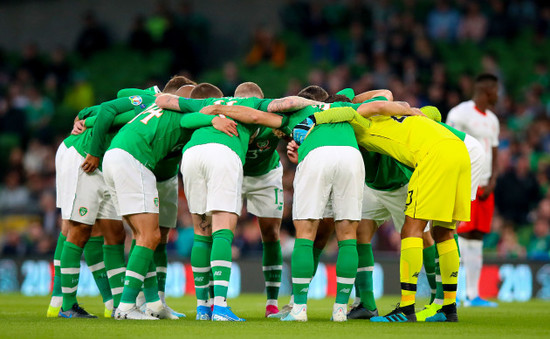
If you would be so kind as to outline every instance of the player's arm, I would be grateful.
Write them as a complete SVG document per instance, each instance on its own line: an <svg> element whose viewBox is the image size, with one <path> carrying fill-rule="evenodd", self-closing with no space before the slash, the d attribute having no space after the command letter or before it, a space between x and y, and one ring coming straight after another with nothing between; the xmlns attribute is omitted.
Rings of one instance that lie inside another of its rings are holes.
<svg viewBox="0 0 550 339"><path fill-rule="evenodd" d="M117 98L122 98L136 95L140 96L147 95L154 95L158 93L160 93L160 89L156 86L154 86L146 89L130 88L126 88L122 89L117 92Z"/></svg>
<svg viewBox="0 0 550 339"><path fill-rule="evenodd" d="M99 108L90 146L85 160L82 165L83 170L87 173L93 172L99 165L99 160L106 150L107 146L106 141L106 136L112 124L114 119L117 114L133 110L134 106L129 98L121 98L102 103Z"/></svg>
<svg viewBox="0 0 550 339"><path fill-rule="evenodd" d="M401 116L424 115L420 110L416 108L411 108L407 103L406 105L401 102L383 101L370 101L362 104L357 108L357 112L362 116L366 118L376 115L380 115L393 116L397 115Z"/></svg>
<svg viewBox="0 0 550 339"><path fill-rule="evenodd" d="M283 98L279 99L275 99L270 102L268 106L268 112L285 112L296 111L311 105L318 105L322 103L320 102L296 96L290 96Z"/></svg>
<svg viewBox="0 0 550 339"><path fill-rule="evenodd" d="M224 115L244 123L261 125L272 128L280 128L283 124L283 120L286 119L277 114L265 112L249 107L237 105L225 106L227 105L211 105L202 108L200 113L216 115Z"/></svg>
<svg viewBox="0 0 550 339"><path fill-rule="evenodd" d="M237 123L229 119L223 117L198 113L192 113L183 115L180 121L180 126L184 128L191 129L196 129L198 128L212 126L218 130L230 136L238 136L237 127Z"/></svg>
<svg viewBox="0 0 550 339"><path fill-rule="evenodd" d="M498 147L492 147L491 151L492 153L492 171L491 176L487 185L487 186L482 187L483 192L482 193L479 197L480 200L486 200L495 189L496 187L497 178L498 164Z"/></svg>
<svg viewBox="0 0 550 339"><path fill-rule="evenodd" d="M373 90L364 92L357 95L353 98L352 102L355 103L361 103L367 100L374 99L372 98L379 97L383 97L387 100L389 101L393 101L393 95L391 91L386 89L379 89L377 90Z"/></svg>
<svg viewBox="0 0 550 339"><path fill-rule="evenodd" d="M136 115L134 111L130 111L123 113L119 114L113 119L112 126L116 126L115 127L124 125L133 119ZM87 128L93 128L97 119L97 116L93 116L84 120L84 126Z"/></svg>
<svg viewBox="0 0 550 339"><path fill-rule="evenodd" d="M99 106L95 104L95 106L88 107L81 110L75 118L72 131L71 132L72 135L76 135L80 134L86 130L85 122L85 118L86 119L91 116L95 116L96 113Z"/></svg>
<svg viewBox="0 0 550 339"><path fill-rule="evenodd" d="M179 112L188 113L194 112L198 112L204 105L204 101L202 100L184 98L171 94L162 94L157 97L155 101L156 105L163 109L167 109Z"/></svg>

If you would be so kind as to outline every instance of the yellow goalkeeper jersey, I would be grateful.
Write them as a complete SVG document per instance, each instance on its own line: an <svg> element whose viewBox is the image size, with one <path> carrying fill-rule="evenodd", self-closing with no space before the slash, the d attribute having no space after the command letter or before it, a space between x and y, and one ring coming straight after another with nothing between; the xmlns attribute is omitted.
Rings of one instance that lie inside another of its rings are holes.
<svg viewBox="0 0 550 339"><path fill-rule="evenodd" d="M394 158L400 162L412 168L416 168L418 164L436 144L440 143L444 139L459 140L452 132L426 117L418 116L375 116L368 119L362 117L357 114L350 122L355 132L358 144L370 151L386 154Z"/></svg>

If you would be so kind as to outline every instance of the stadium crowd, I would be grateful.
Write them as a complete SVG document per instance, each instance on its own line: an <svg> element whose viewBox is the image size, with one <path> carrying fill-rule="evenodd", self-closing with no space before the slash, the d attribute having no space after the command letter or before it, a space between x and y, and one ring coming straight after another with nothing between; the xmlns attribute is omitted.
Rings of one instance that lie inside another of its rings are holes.
<svg viewBox="0 0 550 339"><path fill-rule="evenodd" d="M550 35L550 6L542 1L493 0L482 5L476 1L438 1L434 7L422 1L404 0L399 2L379 1L314 2L290 1L280 9L281 31L277 35L269 27L258 27L252 35L249 49L241 51L242 61L229 62L213 70L202 62L207 51L202 43L211 24L205 14L196 13L187 1L172 9L161 1L153 15L136 18L127 42L115 42L92 12L86 14L78 39L70 51L60 47L47 53L31 42L21 51L0 51L0 254L17 256L52 254L60 225L60 214L55 206L55 150L68 131L56 112L62 110L74 113L97 102L94 85L83 71L94 54L120 43L143 54L156 49L169 49L174 58L168 73L160 75L161 80L183 71L199 81L210 70L222 74L217 84L228 96L249 73L265 65L274 71L288 69L297 64L306 68L306 77L288 76L282 91L266 91L267 96L289 95L310 84L322 86L331 94L348 86L359 92L376 88L389 88L396 100L408 101L412 106L435 105L444 115L460 102L471 98L474 74L481 71L496 74L501 79L500 100L494 110L500 119L499 177L495 194L497 210L491 234L487 235L486 250L502 258L527 258L547 261L550 257L550 78L547 57L537 56L536 47L547 48ZM261 252L260 232L255 218L243 213L235 237L233 257L257 255ZM179 228L171 234L169 248L170 254L189 257L193 237L192 224L183 192L180 188ZM281 239L283 254L289 256L293 247L291 210L293 167L283 154L285 200L286 204ZM533 69L518 80L508 60L520 57L511 48L509 56L484 48L505 39L516 41L528 40L526 55L534 55L525 66L512 63L515 68ZM398 251L400 239L394 228L385 226L377 236L374 249ZM466 48L474 53L461 64L444 51ZM298 44L307 57L304 66L295 48ZM337 246L334 240L327 248L328 256L337 252ZM157 80L148 78L143 87Z"/></svg>

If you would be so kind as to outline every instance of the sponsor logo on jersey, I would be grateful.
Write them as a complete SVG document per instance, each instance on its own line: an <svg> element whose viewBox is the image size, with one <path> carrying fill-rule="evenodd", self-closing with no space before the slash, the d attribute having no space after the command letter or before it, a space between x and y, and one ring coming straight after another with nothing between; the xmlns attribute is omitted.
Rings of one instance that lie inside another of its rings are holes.
<svg viewBox="0 0 550 339"><path fill-rule="evenodd" d="M159 201L158 197L155 197L153 200L154 203L156 207L159 207Z"/></svg>
<svg viewBox="0 0 550 339"><path fill-rule="evenodd" d="M80 207L79 209L79 213L81 216L85 216L88 212L88 209L84 207Z"/></svg>
<svg viewBox="0 0 550 339"><path fill-rule="evenodd" d="M137 106L141 105L143 101L141 97L142 96L130 96L129 98L132 104L132 105Z"/></svg>
<svg viewBox="0 0 550 339"><path fill-rule="evenodd" d="M260 151L263 151L269 148L269 140L264 140L266 141L260 141L256 143L256 145Z"/></svg>

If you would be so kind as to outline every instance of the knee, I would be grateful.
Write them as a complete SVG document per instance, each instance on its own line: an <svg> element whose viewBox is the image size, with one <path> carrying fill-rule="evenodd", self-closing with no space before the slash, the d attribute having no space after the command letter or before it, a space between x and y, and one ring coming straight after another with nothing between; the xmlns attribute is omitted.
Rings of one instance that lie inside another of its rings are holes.
<svg viewBox="0 0 550 339"><path fill-rule="evenodd" d="M91 234L91 226L82 224L75 225L71 225L68 232L67 239L70 242L80 247L84 247L84 246L89 239Z"/></svg>
<svg viewBox="0 0 550 339"><path fill-rule="evenodd" d="M263 242L274 242L279 240L279 229L278 225L270 225L270 227L266 228L265 227L261 229L262 237Z"/></svg>

